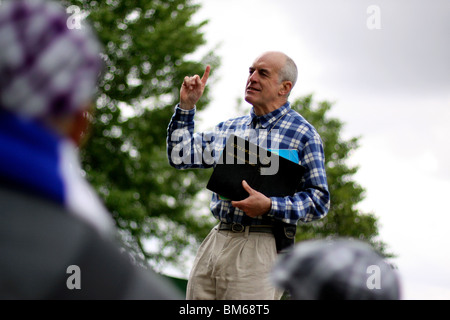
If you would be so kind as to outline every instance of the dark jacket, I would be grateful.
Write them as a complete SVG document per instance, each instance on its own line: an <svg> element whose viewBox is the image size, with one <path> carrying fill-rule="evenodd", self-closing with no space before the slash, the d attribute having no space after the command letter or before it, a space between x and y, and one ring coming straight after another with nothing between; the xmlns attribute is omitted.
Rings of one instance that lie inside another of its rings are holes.
<svg viewBox="0 0 450 320"><path fill-rule="evenodd" d="M129 299L148 299L152 300L181 299L180 294L171 284L157 274L134 265L126 254L120 252L117 243L101 235L90 226L71 214L63 207L31 194L0 183L0 299Z"/></svg>

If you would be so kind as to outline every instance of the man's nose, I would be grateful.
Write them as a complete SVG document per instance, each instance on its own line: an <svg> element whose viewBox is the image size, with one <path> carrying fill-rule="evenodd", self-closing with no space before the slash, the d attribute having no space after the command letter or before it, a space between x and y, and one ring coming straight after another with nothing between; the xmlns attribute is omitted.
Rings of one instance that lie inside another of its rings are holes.
<svg viewBox="0 0 450 320"><path fill-rule="evenodd" d="M253 73L249 75L249 82L258 82L259 79L256 71L254 72Z"/></svg>

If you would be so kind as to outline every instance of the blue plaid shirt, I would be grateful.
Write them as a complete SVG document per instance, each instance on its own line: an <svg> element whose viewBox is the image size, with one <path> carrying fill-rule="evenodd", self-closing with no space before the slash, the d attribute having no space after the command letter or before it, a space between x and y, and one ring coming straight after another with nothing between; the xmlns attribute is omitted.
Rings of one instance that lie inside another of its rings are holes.
<svg viewBox="0 0 450 320"><path fill-rule="evenodd" d="M195 110L183 110L177 106L168 128L167 148L169 161L172 166L178 169L199 168L211 168L217 162L228 138L232 133L268 149L288 149L297 151L300 160L300 164L307 168L301 183L301 191L292 196L284 197L271 197L272 207L268 214L255 218L250 218L241 210L232 206L230 201L222 200L217 194L213 193L210 206L213 214L219 221L230 223L240 223L246 225L271 224L272 218L291 224L297 224L298 221L307 222L325 217L330 207L330 199L327 182L324 160L324 153L321 139L315 128L299 114L291 109L289 102L280 108L268 114L258 117L252 110L249 115L228 120L217 125L212 132L194 133L194 120Z"/></svg>

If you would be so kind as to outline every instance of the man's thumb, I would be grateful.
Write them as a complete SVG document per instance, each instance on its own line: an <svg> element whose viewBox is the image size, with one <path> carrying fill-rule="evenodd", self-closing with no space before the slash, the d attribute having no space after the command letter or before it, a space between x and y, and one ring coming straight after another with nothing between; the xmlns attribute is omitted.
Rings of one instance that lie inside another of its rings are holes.
<svg viewBox="0 0 450 320"><path fill-rule="evenodd" d="M253 190L245 180L243 180L242 183L243 188L250 194L253 193L254 190Z"/></svg>

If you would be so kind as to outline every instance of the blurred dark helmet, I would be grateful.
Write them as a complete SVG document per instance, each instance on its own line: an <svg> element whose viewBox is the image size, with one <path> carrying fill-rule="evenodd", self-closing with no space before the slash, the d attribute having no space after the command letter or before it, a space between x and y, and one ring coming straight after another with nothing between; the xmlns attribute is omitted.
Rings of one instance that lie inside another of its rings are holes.
<svg viewBox="0 0 450 320"><path fill-rule="evenodd" d="M293 250L279 258L272 272L272 279L277 286L289 292L292 300L400 300L400 285L397 273L387 262L366 243L360 241L348 239L339 239L335 240L312 240L303 242L295 246Z"/></svg>

